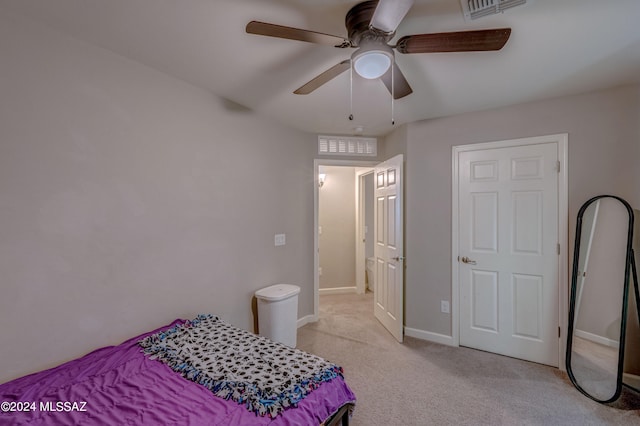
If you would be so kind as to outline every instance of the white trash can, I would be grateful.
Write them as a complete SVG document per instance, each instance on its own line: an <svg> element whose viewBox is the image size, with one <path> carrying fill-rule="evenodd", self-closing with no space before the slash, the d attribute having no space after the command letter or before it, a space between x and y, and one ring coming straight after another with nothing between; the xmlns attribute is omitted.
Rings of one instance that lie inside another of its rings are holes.
<svg viewBox="0 0 640 426"><path fill-rule="evenodd" d="M295 285L287 284L276 284L257 291L254 296L257 298L258 316L258 322L259 334L274 341L279 342L291 347L295 347L297 339L297 315L298 295L300 291L300 287Z"/></svg>
<svg viewBox="0 0 640 426"><path fill-rule="evenodd" d="M369 257L366 261L366 269L367 285L367 289L373 292L375 291L375 257Z"/></svg>

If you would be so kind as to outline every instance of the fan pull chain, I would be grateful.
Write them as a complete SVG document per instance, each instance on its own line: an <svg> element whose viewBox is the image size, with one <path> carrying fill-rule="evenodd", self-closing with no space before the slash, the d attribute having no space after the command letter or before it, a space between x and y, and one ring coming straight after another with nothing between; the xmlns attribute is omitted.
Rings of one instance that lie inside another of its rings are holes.
<svg viewBox="0 0 640 426"><path fill-rule="evenodd" d="M392 63L391 66L391 96L391 121L392 125L395 125L394 111L394 107L395 83L394 73L395 63Z"/></svg>
<svg viewBox="0 0 640 426"><path fill-rule="evenodd" d="M354 118L353 113L353 62L351 62L350 73L350 113L349 117L348 117L351 122Z"/></svg>

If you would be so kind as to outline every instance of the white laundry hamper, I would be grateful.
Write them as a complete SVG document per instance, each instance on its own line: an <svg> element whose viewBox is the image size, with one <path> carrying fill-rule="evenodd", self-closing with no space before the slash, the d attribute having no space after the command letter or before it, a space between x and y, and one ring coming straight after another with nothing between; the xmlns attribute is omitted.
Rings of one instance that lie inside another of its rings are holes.
<svg viewBox="0 0 640 426"><path fill-rule="evenodd" d="M291 347L295 347L297 340L297 317L298 295L300 292L300 287L295 285L287 284L276 284L256 291L255 296L257 300L258 314L258 322L259 334L274 341L279 342Z"/></svg>

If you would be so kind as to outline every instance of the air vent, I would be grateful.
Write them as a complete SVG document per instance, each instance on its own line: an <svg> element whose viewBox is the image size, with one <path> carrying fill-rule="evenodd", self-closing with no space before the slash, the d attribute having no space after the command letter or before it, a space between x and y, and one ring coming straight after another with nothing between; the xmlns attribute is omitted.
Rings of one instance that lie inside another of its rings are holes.
<svg viewBox="0 0 640 426"><path fill-rule="evenodd" d="M327 155L354 156L377 156L377 139L375 138L340 136L318 136L318 154Z"/></svg>
<svg viewBox="0 0 640 426"><path fill-rule="evenodd" d="M471 20L490 15L500 13L507 9L517 6L523 5L527 3L527 0L460 0L464 15L467 20Z"/></svg>

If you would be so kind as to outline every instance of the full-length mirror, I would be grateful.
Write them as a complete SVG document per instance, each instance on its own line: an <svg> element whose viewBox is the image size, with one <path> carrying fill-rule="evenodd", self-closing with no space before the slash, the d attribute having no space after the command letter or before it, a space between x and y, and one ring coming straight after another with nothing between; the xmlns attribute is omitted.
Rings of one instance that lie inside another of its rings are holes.
<svg viewBox="0 0 640 426"><path fill-rule="evenodd" d="M573 383L582 393L600 402L610 402L616 400L621 393L625 343L625 331L628 297L634 293L628 285L631 271L631 250L634 217L632 210L627 202L615 196L597 196L586 202L578 213L572 280L567 356L567 371Z"/></svg>

